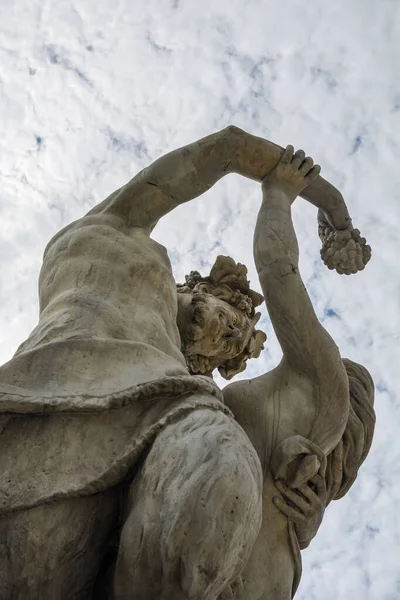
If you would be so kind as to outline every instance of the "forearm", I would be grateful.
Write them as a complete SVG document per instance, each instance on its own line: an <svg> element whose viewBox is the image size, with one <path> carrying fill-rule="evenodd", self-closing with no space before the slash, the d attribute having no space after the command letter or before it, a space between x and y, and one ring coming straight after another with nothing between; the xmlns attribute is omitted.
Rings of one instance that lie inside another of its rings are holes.
<svg viewBox="0 0 400 600"><path fill-rule="evenodd" d="M322 376L327 380L325 370L326 365L332 365L332 374L337 372L337 363L340 358L337 347L325 329L320 325L298 269L299 249L291 215L291 204L294 198L278 188L265 188L263 202L258 215L254 236L254 258L261 286L270 318L284 355L290 365L306 374L313 382L320 382Z"/></svg>
<svg viewBox="0 0 400 600"><path fill-rule="evenodd" d="M162 189L177 205L188 201L204 193L226 174L235 173L260 182L274 169L282 156L284 149L272 142L250 134L234 126L229 127L169 153L157 160L144 170L141 175L145 181ZM330 216L337 228L346 228L350 218L344 201L339 191L319 175L300 195Z"/></svg>
<svg viewBox="0 0 400 600"><path fill-rule="evenodd" d="M235 155L229 166L230 171L260 182L274 169L280 160L284 151L282 147L262 138L251 135L235 127L229 127L230 134L235 140ZM337 229L345 229L351 221L346 205L340 192L331 184L319 175L300 195L329 216L332 223Z"/></svg>
<svg viewBox="0 0 400 600"><path fill-rule="evenodd" d="M320 176L318 176L311 185L304 190L300 195L305 199L318 208L329 217L331 224L337 229L343 229L352 228L352 221L348 209L340 192L330 183Z"/></svg>
<svg viewBox="0 0 400 600"><path fill-rule="evenodd" d="M222 177L227 174L234 173L261 182L267 174L271 172L279 161L282 155L283 149L270 141L254 136L234 126L229 126L222 130L169 153L157 160L142 172L144 179L150 183L161 187L173 196L180 202L184 202L199 195L208 189Z"/></svg>
<svg viewBox="0 0 400 600"><path fill-rule="evenodd" d="M121 216L129 226L154 226L157 220L181 204L190 201L210 189L219 179L232 172L260 182L273 170L281 158L283 151L281 147L269 141L249 134L231 125L225 129L164 155L142 171L109 199L96 208L96 212L112 212ZM348 213L340 192L319 176L304 192L304 197L328 214L336 228L343 228L347 226Z"/></svg>
<svg viewBox="0 0 400 600"><path fill-rule="evenodd" d="M159 219L180 205L197 197L212 187L218 180L229 172L229 166L235 153L235 140L228 128L199 140L189 145L177 149L161 157L140 172L125 185L96 207L90 213L111 213L120 216L128 227L141 227L151 230Z"/></svg>
<svg viewBox="0 0 400 600"><path fill-rule="evenodd" d="M281 148L271 142L253 136L233 126L231 126L171 152L161 157L144 169L115 194L110 202L106 201L94 210L117 212L131 226L154 226L157 220L178 206L195 198L207 191L220 179L227 174L236 173L261 182L264 175L273 169L281 156Z"/></svg>
<svg viewBox="0 0 400 600"><path fill-rule="evenodd" d="M254 257L257 270L262 284L264 279L269 276L265 271L267 268L278 267L285 269L284 264L298 268L299 251L298 245L292 221L291 212L291 201L284 192L278 189L264 190L263 191L263 200L257 220L254 235Z"/></svg>
<svg viewBox="0 0 400 600"><path fill-rule="evenodd" d="M175 205L184 203L201 195L213 186L218 180L231 171L230 167L235 153L235 139L231 132L231 128L227 128L173 151L158 159L141 172L141 178L148 183L159 188L174 200Z"/></svg>

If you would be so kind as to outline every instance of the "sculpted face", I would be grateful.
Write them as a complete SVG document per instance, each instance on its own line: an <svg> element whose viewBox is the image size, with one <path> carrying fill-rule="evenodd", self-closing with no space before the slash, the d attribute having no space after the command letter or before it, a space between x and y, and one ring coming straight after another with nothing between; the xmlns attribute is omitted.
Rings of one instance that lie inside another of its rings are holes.
<svg viewBox="0 0 400 600"><path fill-rule="evenodd" d="M179 295L181 303L180 318L178 318L178 326L181 334L182 344L186 356L200 355L217 359L226 360L235 357L240 354L247 343L252 330L251 321L239 310L210 294L197 293Z"/></svg>
<svg viewBox="0 0 400 600"><path fill-rule="evenodd" d="M227 256L218 256L208 276L204 277L197 271L192 271L185 277L185 284L177 284L178 307L177 323L181 339L181 350L186 360L186 364L190 373L211 376L214 369L218 369L221 376L228 380L244 370L249 359L258 357L264 347L266 336L264 332L255 329L262 313L256 313L254 309L262 303L263 297L257 292L251 289L246 267Z"/></svg>

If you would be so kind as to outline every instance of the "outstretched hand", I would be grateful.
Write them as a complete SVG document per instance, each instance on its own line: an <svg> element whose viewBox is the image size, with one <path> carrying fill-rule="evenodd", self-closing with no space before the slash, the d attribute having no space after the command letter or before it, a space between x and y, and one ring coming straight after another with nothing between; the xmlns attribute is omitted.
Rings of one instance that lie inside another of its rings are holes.
<svg viewBox="0 0 400 600"><path fill-rule="evenodd" d="M340 274L344 274L348 275L363 270L371 257L371 247L366 243L366 239L362 237L358 229L354 229L350 221L348 229L342 230L336 230L331 223L326 215L320 210L318 213L318 231L322 244L321 257L325 265L330 269L334 269Z"/></svg>
<svg viewBox="0 0 400 600"><path fill-rule="evenodd" d="M273 498L274 505L290 520L293 521L297 537L301 548L305 548L316 534L321 523L326 506L327 494L325 478L318 474L304 484L295 489L290 488L281 480L277 480L275 484L281 495Z"/></svg>
<svg viewBox="0 0 400 600"><path fill-rule="evenodd" d="M284 192L293 201L319 174L321 169L319 165L314 165L314 160L310 157L306 157L304 150L297 150L295 153L293 146L289 145L286 148L279 162L273 171L267 175L263 181L263 188L268 190L274 187L279 189Z"/></svg>

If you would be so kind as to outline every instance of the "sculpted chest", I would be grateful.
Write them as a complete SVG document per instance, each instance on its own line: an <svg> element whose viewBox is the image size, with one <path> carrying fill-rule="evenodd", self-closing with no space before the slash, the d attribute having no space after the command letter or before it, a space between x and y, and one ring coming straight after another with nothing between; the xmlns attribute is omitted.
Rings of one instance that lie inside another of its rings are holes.
<svg viewBox="0 0 400 600"><path fill-rule="evenodd" d="M267 467L272 451L279 442L286 438L297 434L307 437L312 427L315 418L318 405L318 392L306 379L299 376L289 376L277 368L267 374L252 380L238 382L224 389L225 402L233 412L236 419L246 432L258 453L264 469Z"/></svg>

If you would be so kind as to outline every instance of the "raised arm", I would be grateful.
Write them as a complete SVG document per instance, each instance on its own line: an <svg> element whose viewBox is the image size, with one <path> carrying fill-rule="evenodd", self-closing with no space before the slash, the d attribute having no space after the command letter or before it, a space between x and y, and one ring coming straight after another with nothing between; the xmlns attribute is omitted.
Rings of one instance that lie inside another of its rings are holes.
<svg viewBox="0 0 400 600"><path fill-rule="evenodd" d="M114 213L123 218L129 226L153 227L161 217L179 205L195 198L205 192L226 174L236 173L260 182L275 168L283 153L283 148L262 138L253 136L233 126L229 126L225 129L169 153L157 160L138 174L129 182L92 210L89 214ZM337 229L345 229L350 221L346 206L340 193L324 179L317 177L303 195L307 199L324 212Z"/></svg>
<svg viewBox="0 0 400 600"><path fill-rule="evenodd" d="M338 348L328 333L319 322L316 315L298 269L298 246L291 216L291 206L297 195L317 178L320 170L318 166L313 167L312 159L306 158L300 153L293 154L293 147L288 147L276 169L263 182L263 200L256 226L254 240L254 253L256 265L271 321L282 349L284 357L283 364L308 378L313 384L320 398L320 409L316 420L325 423L321 431L322 437L312 440L324 446L322 438L328 439L331 426L339 440L347 418L349 406L347 377Z"/></svg>

